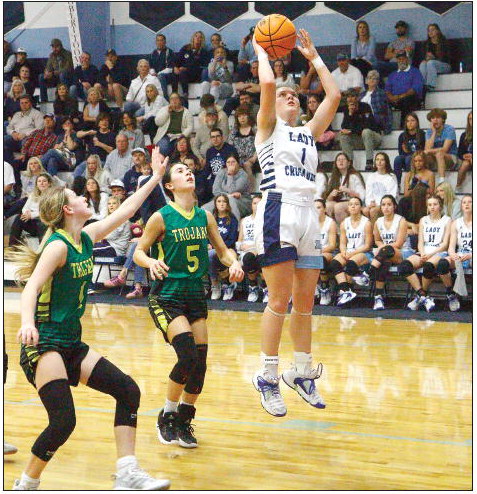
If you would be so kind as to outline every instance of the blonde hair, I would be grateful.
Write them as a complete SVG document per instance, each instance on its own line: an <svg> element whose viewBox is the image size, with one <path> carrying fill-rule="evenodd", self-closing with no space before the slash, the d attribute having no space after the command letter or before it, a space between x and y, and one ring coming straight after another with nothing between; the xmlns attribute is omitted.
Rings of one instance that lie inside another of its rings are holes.
<svg viewBox="0 0 477 494"><path fill-rule="evenodd" d="M96 161L97 167L96 171L94 175L91 175L87 166L86 169L85 178L87 179L92 178L96 179L99 183L99 178L101 177L103 168L102 167L100 156L96 154L91 154L93 155L89 155L86 161L86 163L88 159L93 159Z"/></svg>
<svg viewBox="0 0 477 494"><path fill-rule="evenodd" d="M27 169L21 172L21 175L31 178L33 176L29 167L30 163L35 162L39 164L40 168L39 170L40 174L42 173L46 173L41 161L38 157L34 156L36 157L31 157L28 161L27 165Z"/></svg>
<svg viewBox="0 0 477 494"><path fill-rule="evenodd" d="M46 178L50 186L50 188L53 183L53 179L51 175L45 172L43 172L36 176L35 185L33 191L31 194L31 197L38 200L44 193L38 188L37 183L39 178L42 177Z"/></svg>
<svg viewBox="0 0 477 494"><path fill-rule="evenodd" d="M158 88L153 84L147 84L146 87L146 92L148 88L152 88L154 90L155 94L154 102L157 97L158 97L159 93ZM149 104L151 103L151 101L147 95L146 98L146 99Z"/></svg>
<svg viewBox="0 0 477 494"><path fill-rule="evenodd" d="M13 99L14 97L13 90L14 86L18 85L22 87L22 92L21 92L19 97L20 97L26 94L26 92L24 84L21 80L17 79L13 81L10 89L8 92L7 96Z"/></svg>
<svg viewBox="0 0 477 494"><path fill-rule="evenodd" d="M108 199L108 206L109 206L109 202L111 201L115 202L118 207L121 205L121 201L119 197L117 196L110 196ZM109 212L109 207L108 209L108 215L112 213Z"/></svg>
<svg viewBox="0 0 477 494"><path fill-rule="evenodd" d="M453 206L456 197L453 189L449 182L444 181L439 184L435 189L442 189L444 193L443 204L443 212L452 218Z"/></svg>

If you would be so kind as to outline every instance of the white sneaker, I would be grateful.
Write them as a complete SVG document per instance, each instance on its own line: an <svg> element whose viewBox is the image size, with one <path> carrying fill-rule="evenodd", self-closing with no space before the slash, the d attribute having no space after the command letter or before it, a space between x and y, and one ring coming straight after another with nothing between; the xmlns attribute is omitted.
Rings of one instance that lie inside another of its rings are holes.
<svg viewBox="0 0 477 494"><path fill-rule="evenodd" d="M435 303L433 298L428 296L427 295L424 299L424 303L423 304L425 308L428 313L432 311L435 307Z"/></svg>
<svg viewBox="0 0 477 494"><path fill-rule="evenodd" d="M454 293L447 295L448 302L450 311L454 312L459 310L460 308L460 303L458 298L456 294Z"/></svg>
<svg viewBox="0 0 477 494"><path fill-rule="evenodd" d="M420 306L424 303L425 297L417 295L416 295L413 300L409 303L408 302L407 307L411 310L415 311L419 309Z"/></svg>
<svg viewBox="0 0 477 494"><path fill-rule="evenodd" d="M358 275L353 277L352 279L354 280L357 285L365 287L369 286L370 282L370 280L369 275L365 272L363 272Z"/></svg>
<svg viewBox="0 0 477 494"><path fill-rule="evenodd" d="M373 311L374 310L383 310L385 309L384 302L382 295L376 295L374 301Z"/></svg>
<svg viewBox="0 0 477 494"><path fill-rule="evenodd" d="M27 487L21 484L19 479L16 479L12 488L12 490L39 490L39 486L40 482L35 486L33 486Z"/></svg>
<svg viewBox="0 0 477 494"><path fill-rule="evenodd" d="M263 290L263 298L262 302L264 303L268 303L269 300L268 289L266 286Z"/></svg>
<svg viewBox="0 0 477 494"><path fill-rule="evenodd" d="M262 371L257 371L252 378L253 385L260 394L262 407L270 414L278 417L285 416L287 412L286 406L280 392L279 385L279 377L272 377L267 374L262 375Z"/></svg>
<svg viewBox="0 0 477 494"><path fill-rule="evenodd" d="M353 300L356 296L356 293L351 290L346 291L340 290L338 295L337 306L341 306L346 304Z"/></svg>
<svg viewBox="0 0 477 494"><path fill-rule="evenodd" d="M315 290L314 297L317 299L318 298L320 294L320 290L318 285L316 285Z"/></svg>
<svg viewBox="0 0 477 494"><path fill-rule="evenodd" d="M211 300L218 300L220 299L222 294L222 290L220 284L218 285L212 285L211 290Z"/></svg>
<svg viewBox="0 0 477 494"><path fill-rule="evenodd" d="M320 295L320 305L326 306L331 304L331 290L330 288L320 289L322 288L319 289Z"/></svg>
<svg viewBox="0 0 477 494"><path fill-rule="evenodd" d="M237 287L237 283L234 282L227 285L226 285L224 292L223 299L224 301L228 301L232 299L234 295L234 292Z"/></svg>
<svg viewBox="0 0 477 494"><path fill-rule="evenodd" d="M18 450L19 449L15 446L4 441L4 455L6 455L15 454Z"/></svg>
<svg viewBox="0 0 477 494"><path fill-rule="evenodd" d="M321 362L316 369L312 370L305 376L301 376L296 372L296 367L292 364L292 368L283 372L282 377L283 381L291 388L295 390L305 401L314 407L323 409L327 406L316 388L315 381L317 379L321 376L322 368Z"/></svg>
<svg viewBox="0 0 477 494"><path fill-rule="evenodd" d="M136 465L133 465L128 468L126 468L119 473L114 474L113 477L115 480L113 490L168 490L170 486L170 481L166 479L156 479L152 477L146 472Z"/></svg>
<svg viewBox="0 0 477 494"><path fill-rule="evenodd" d="M247 301L250 302L257 302L257 301L259 297L259 289L258 285L253 287L249 286L249 293Z"/></svg>

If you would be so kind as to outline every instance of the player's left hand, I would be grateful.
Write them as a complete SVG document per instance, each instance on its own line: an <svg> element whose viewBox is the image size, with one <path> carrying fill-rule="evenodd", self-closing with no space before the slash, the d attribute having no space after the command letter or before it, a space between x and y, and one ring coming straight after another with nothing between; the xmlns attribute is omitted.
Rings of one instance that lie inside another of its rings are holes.
<svg viewBox="0 0 477 494"><path fill-rule="evenodd" d="M164 157L160 152L158 146L155 146L152 151L151 167L154 175L159 177L160 179L164 176L165 172L169 159L169 157Z"/></svg>
<svg viewBox="0 0 477 494"><path fill-rule="evenodd" d="M308 32L304 29L300 29L297 33L297 36L301 44L301 46L297 44L297 48L307 60L312 60L318 56L318 53L314 45Z"/></svg>
<svg viewBox="0 0 477 494"><path fill-rule="evenodd" d="M229 280L231 283L235 282L239 282L243 280L244 276L244 273L242 269L241 264L238 260L235 260L231 266L229 268Z"/></svg>

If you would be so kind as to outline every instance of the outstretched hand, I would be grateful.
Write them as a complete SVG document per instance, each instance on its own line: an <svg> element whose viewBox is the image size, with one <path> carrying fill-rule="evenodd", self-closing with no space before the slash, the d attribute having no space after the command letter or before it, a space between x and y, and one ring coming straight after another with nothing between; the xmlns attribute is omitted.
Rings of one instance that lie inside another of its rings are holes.
<svg viewBox="0 0 477 494"><path fill-rule="evenodd" d="M151 166L153 174L158 176L160 178L164 177L165 171L170 157L164 157L160 152L158 146L155 146L152 151L152 155Z"/></svg>
<svg viewBox="0 0 477 494"><path fill-rule="evenodd" d="M306 59L311 61L319 55L314 45L308 32L304 29L300 29L297 33L297 36L301 44L301 46L297 43L297 48Z"/></svg>
<svg viewBox="0 0 477 494"><path fill-rule="evenodd" d="M260 59L260 55L265 56L268 58L268 54L264 48L260 45L258 43L255 38L255 34L252 38L252 44L254 48L256 54Z"/></svg>

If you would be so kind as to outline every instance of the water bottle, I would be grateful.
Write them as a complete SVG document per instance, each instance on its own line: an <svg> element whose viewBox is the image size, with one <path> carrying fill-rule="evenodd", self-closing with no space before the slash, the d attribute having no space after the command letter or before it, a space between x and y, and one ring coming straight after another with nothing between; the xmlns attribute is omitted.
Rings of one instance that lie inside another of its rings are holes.
<svg viewBox="0 0 477 494"><path fill-rule="evenodd" d="M459 73L463 73L464 66L462 61L461 63L460 61L459 66Z"/></svg>

